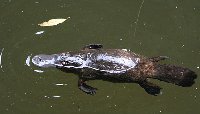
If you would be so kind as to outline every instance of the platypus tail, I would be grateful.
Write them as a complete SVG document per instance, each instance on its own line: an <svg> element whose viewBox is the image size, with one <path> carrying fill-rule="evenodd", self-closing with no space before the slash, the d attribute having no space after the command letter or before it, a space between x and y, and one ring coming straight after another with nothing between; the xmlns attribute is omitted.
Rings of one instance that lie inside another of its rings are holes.
<svg viewBox="0 0 200 114"><path fill-rule="evenodd" d="M194 83L194 79L198 78L197 77L196 73L193 71L187 68L185 68L177 66L162 64L157 64L155 67L155 77L153 77L159 80L175 84L181 86L185 87L189 87L193 85Z"/></svg>

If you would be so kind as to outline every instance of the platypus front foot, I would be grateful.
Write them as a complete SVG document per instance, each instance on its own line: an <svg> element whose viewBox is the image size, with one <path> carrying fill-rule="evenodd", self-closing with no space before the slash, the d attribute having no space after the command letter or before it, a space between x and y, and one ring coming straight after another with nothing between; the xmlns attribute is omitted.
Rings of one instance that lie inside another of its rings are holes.
<svg viewBox="0 0 200 114"><path fill-rule="evenodd" d="M91 95L97 94L96 93L97 88L94 88L86 84L84 80L80 79L79 78L78 84L78 88L84 92Z"/></svg>
<svg viewBox="0 0 200 114"><path fill-rule="evenodd" d="M150 60L150 61L154 62L158 62L162 60L169 59L169 57L167 56L158 56L149 58Z"/></svg>

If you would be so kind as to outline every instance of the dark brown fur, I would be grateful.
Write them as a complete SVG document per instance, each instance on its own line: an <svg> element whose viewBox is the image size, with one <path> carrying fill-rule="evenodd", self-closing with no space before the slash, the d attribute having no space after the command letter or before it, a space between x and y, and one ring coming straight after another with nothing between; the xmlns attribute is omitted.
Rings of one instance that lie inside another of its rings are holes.
<svg viewBox="0 0 200 114"><path fill-rule="evenodd" d="M135 80L142 81L147 79L148 78L152 78L155 74L156 70L155 69L155 63L147 59L141 59L137 66L133 69L128 71L128 72L127 74L132 76L134 79Z"/></svg>
<svg viewBox="0 0 200 114"><path fill-rule="evenodd" d="M196 73L193 71L187 68L182 67L178 66L162 64L158 64L157 62L159 61L152 61L149 59L144 59L140 61L140 62L137 66L137 67L127 73L130 74L131 74L134 79L135 80L142 81L148 79L146 78L151 78L156 79L170 83L172 83L180 86L187 87L192 86L194 83L194 81L197 77Z"/></svg>
<svg viewBox="0 0 200 114"><path fill-rule="evenodd" d="M187 68L182 67L178 66L170 65L162 64L164 65L159 64L155 66L156 71L153 78L155 78L159 80L175 84L181 86L185 87L189 87L193 85L194 83L194 79L198 78L197 77L196 73Z"/></svg>

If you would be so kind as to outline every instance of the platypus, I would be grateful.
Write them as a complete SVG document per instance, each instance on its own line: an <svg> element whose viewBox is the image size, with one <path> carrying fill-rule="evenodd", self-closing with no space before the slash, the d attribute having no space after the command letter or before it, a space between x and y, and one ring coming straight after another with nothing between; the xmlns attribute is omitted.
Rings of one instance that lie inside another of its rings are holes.
<svg viewBox="0 0 200 114"><path fill-rule="evenodd" d="M155 96L160 93L161 87L149 81L149 78L156 79L184 87L189 87L193 85L194 81L197 77L196 73L190 69L178 66L173 65L161 64L157 63L161 60L164 60L168 58L167 56L146 57L124 49L103 49L103 45L99 44L89 44L79 51L70 51L62 53L49 55L43 54L35 55L32 59L32 63L37 66L46 68L50 67L54 67L61 70L65 72L69 72L77 74L79 78L78 81L78 88L84 92L88 94L95 95L97 88L92 87L86 84L86 81L98 79L102 80L106 80L111 82L132 83L138 83L147 93Z"/></svg>

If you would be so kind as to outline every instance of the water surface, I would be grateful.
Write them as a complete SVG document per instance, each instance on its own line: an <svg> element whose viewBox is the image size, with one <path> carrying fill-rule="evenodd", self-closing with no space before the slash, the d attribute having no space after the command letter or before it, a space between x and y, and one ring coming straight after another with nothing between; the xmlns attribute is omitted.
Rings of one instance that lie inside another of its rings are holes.
<svg viewBox="0 0 200 114"><path fill-rule="evenodd" d="M171 58L162 63L173 64L187 67L193 70L200 76L200 34L199 36L200 28L200 8L198 0L167 0L125 0L67 0L60 0L54 1L44 0L40 1L32 0L1 0L0 5L0 52L2 52L0 74L0 114L62 114L79 113L83 114L96 113L101 113L119 114L124 113L128 114L132 113L139 114L179 114L200 113L200 79L198 78L193 86L188 88L184 88L163 82L152 80L162 87L162 93L156 97L149 95L137 84L130 84L114 83L96 80L87 82L91 85L99 89L95 96L86 95L77 88L77 76L70 73L69 74L53 69L39 69L31 64L26 63L27 58L37 54L44 53L48 54L64 52L64 51L81 49L85 45L91 43L99 43L103 44L105 48L125 48L140 54L151 57L152 56L165 55ZM71 18L59 25L50 27L41 27L37 25L40 23L55 18L69 18ZM33 70L40 70L45 71L41 74Z"/></svg>

